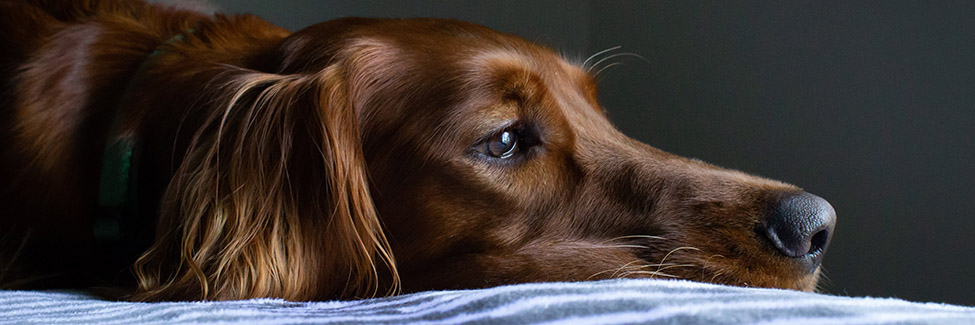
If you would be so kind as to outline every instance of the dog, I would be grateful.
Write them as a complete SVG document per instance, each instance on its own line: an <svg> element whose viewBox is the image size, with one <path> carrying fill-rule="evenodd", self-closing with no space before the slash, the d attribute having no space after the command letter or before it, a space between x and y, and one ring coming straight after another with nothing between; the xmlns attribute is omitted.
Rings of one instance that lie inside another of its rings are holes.
<svg viewBox="0 0 975 325"><path fill-rule="evenodd" d="M671 278L743 286L814 290L837 217L827 201L793 186L666 153L625 136L614 127L599 104L591 64L572 64L547 48L473 23L443 19L385 19L343 18L314 25L293 33L251 15L227 16L134 1L37 1L0 1L0 27L7 35L0 60L0 168L0 280L6 288L27 288L110 285L128 288L125 298L135 300L218 300L274 297L295 300L359 298L435 289L478 288L512 283L630 278Z"/></svg>

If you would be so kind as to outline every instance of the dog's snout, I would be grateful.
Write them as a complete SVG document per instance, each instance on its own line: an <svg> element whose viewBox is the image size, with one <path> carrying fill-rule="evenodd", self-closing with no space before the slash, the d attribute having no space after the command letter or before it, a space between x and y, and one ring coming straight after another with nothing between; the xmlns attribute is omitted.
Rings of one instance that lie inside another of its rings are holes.
<svg viewBox="0 0 975 325"><path fill-rule="evenodd" d="M836 221L836 215L832 206L825 200L815 195L804 192L780 196L771 199L770 205L765 217L764 232L778 251L788 257L801 258L809 258L813 267L817 267L830 241Z"/></svg>

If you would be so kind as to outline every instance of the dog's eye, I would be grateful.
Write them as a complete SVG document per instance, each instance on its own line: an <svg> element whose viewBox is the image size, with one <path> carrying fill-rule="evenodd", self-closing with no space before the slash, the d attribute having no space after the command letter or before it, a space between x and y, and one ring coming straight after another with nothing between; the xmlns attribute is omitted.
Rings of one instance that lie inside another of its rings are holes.
<svg viewBox="0 0 975 325"><path fill-rule="evenodd" d="M488 139L485 144L486 146L486 153L493 157L504 159L511 157L518 149L518 136L513 131L506 130Z"/></svg>
<svg viewBox="0 0 975 325"><path fill-rule="evenodd" d="M521 161L521 158L527 158L541 142L536 128L530 124L519 122L508 125L493 134L479 140L473 147L473 151L487 157L503 160L507 162Z"/></svg>

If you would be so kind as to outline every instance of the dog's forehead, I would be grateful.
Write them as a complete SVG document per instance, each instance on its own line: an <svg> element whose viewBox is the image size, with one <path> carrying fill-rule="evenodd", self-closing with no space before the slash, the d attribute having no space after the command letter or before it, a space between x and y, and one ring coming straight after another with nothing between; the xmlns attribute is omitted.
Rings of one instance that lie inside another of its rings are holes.
<svg viewBox="0 0 975 325"><path fill-rule="evenodd" d="M585 138L600 138L606 135L599 130L614 129L596 101L596 86L590 75L549 48L528 41L516 36L499 32L475 24L438 20L421 20L419 25L401 25L402 21L393 20L363 27L371 31L347 42L348 58L369 77L356 80L378 80L371 84L402 98L426 98L422 101L382 102L385 111L397 113L383 115L373 112L367 120L398 129L403 125L413 125L407 129L430 129L438 140L459 139L458 144L465 144L493 133L506 126L519 121L538 125L552 132L573 133ZM384 115L388 121L378 121ZM412 113L422 110L424 114Z"/></svg>
<svg viewBox="0 0 975 325"><path fill-rule="evenodd" d="M591 77L579 67L544 48L500 48L481 52L471 56L462 64L470 70L464 72L467 83L477 85L485 91L504 99L518 97L536 105L514 106L506 105L474 105L480 115L498 120L485 123L495 125L504 120L522 117L526 114L555 113L575 123L589 124L594 123L608 123L606 117L595 98L596 86ZM557 108L557 113L544 108ZM604 128L606 125L600 125L593 128Z"/></svg>

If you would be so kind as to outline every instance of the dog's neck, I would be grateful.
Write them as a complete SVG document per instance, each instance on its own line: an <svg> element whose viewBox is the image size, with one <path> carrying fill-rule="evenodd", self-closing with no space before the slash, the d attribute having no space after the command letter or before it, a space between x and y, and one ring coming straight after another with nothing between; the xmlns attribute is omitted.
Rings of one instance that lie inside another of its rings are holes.
<svg viewBox="0 0 975 325"><path fill-rule="evenodd" d="M114 96L118 98L112 112L111 125L107 125L98 189L98 207L92 233L96 240L111 247L133 247L132 252L120 252L118 258L129 259L140 252L146 235L151 233L154 226L144 215L155 213L161 185L157 180L140 178L141 174L150 175L158 174L158 170L140 170L158 168L149 160L143 168L141 161L156 159L150 152L164 152L181 153L186 151L178 148L160 150L160 143L146 143L149 138L176 138L163 135L138 134L135 130L145 130L140 125L158 122L158 117L146 115L150 112L163 112L184 117L195 103L167 109L149 109L155 105L169 101L143 97L149 94L179 93L188 98L196 98L211 85L210 81L223 67L240 66L244 68L250 59L258 56L261 51L257 45L237 51L221 50L219 42L210 40L221 38L224 30L239 30L241 24L253 23L254 18L247 16L232 17L214 16L197 20L192 26L166 36L150 38L154 45L142 47L151 49L140 51L142 59L136 68L116 81L117 89L124 89L120 94L90 94L97 97ZM173 28L149 21L143 27L166 29ZM203 70L211 73L191 74L183 72ZM186 120L188 130L194 123L192 117ZM180 156L174 155L166 161L182 160ZM209 65L211 69L200 69L198 65ZM212 53L232 53L219 57ZM167 145L180 145L171 141ZM107 65L113 62L100 62Z"/></svg>
<svg viewBox="0 0 975 325"><path fill-rule="evenodd" d="M116 107L108 138L103 152L99 185L98 208L96 219L93 224L93 235L97 241L112 243L124 242L132 232L129 228L139 224L138 217L138 174L139 160L138 142L135 136L129 132L124 132L120 129L122 122L121 107ZM184 33L177 34L155 48L138 67L122 94L122 103L127 102L124 98L132 94L131 89L155 59L164 54L162 47L185 39L185 34L193 34L195 30L191 28Z"/></svg>

